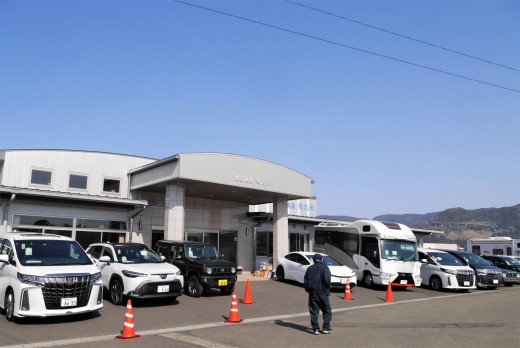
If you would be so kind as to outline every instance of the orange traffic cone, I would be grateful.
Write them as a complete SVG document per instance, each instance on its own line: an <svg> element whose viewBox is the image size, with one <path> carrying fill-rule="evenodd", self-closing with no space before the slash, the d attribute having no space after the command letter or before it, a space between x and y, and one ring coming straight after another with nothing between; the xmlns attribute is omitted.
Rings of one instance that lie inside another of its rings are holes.
<svg viewBox="0 0 520 348"><path fill-rule="evenodd" d="M245 292L244 299L240 301L243 304L254 304L253 300L252 299L250 287L250 280L248 279L246 284L246 288Z"/></svg>
<svg viewBox="0 0 520 348"><path fill-rule="evenodd" d="M353 300L352 295L351 297L350 284L350 280L348 277L347 280L345 292L343 299L344 300Z"/></svg>
<svg viewBox="0 0 520 348"><path fill-rule="evenodd" d="M238 306L236 296L236 292L233 292L232 295L232 300L229 318L224 322L227 323L241 323L243 320L240 319L238 311Z"/></svg>
<svg viewBox="0 0 520 348"><path fill-rule="evenodd" d="M390 281L388 284L387 291L386 295L385 302L396 302L393 300L392 289L392 284Z"/></svg>
<svg viewBox="0 0 520 348"><path fill-rule="evenodd" d="M136 339L141 337L141 336L135 334L134 327L133 313L132 306L130 298L127 303L125 318L123 329L121 332L121 335L116 336L115 340Z"/></svg>

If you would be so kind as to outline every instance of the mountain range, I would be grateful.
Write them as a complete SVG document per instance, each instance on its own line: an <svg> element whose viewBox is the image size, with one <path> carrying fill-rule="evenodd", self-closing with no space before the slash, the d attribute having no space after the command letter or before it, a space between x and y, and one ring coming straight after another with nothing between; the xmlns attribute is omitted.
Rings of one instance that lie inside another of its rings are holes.
<svg viewBox="0 0 520 348"><path fill-rule="evenodd" d="M445 234L432 236L424 239L423 242L442 243L456 243L465 247L467 240L473 238L488 238L492 236L502 236L520 239L520 204L511 207L493 208L484 208L472 210L468 210L461 208L451 208L443 211L424 214L388 214L376 216L372 220L400 223L412 227L424 229L443 231ZM338 220L351 221L359 220L359 218L348 216L344 216L320 215L319 218Z"/></svg>

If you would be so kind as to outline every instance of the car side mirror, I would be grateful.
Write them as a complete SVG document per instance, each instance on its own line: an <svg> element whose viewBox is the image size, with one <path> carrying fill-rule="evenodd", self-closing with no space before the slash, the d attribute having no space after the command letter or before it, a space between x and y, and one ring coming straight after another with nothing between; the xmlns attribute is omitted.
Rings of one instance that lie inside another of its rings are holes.
<svg viewBox="0 0 520 348"><path fill-rule="evenodd" d="M421 259L420 261L423 263L428 263L427 259Z"/></svg>
<svg viewBox="0 0 520 348"><path fill-rule="evenodd" d="M175 258L175 260L180 261L182 260L182 255L177 255Z"/></svg>
<svg viewBox="0 0 520 348"><path fill-rule="evenodd" d="M161 255L160 257L163 262L164 262L166 258L164 257L166 256Z"/></svg>
<svg viewBox="0 0 520 348"><path fill-rule="evenodd" d="M224 254L218 254L218 256L220 259L224 259Z"/></svg>
<svg viewBox="0 0 520 348"><path fill-rule="evenodd" d="M9 256L5 254L0 254L0 262L8 263L9 261Z"/></svg>
<svg viewBox="0 0 520 348"><path fill-rule="evenodd" d="M105 256L100 257L99 262L107 262L105 263L110 264L111 260L110 257L105 255Z"/></svg>

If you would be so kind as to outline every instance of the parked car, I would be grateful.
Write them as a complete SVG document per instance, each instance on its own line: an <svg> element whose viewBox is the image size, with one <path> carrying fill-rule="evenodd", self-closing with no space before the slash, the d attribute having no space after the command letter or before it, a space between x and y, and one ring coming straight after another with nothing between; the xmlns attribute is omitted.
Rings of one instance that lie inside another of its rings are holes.
<svg viewBox="0 0 520 348"><path fill-rule="evenodd" d="M476 274L477 288L483 288L494 289L498 287L504 286L504 281L501 269L493 265L486 260L479 256L470 252L455 250L443 249L441 250L451 254L471 267Z"/></svg>
<svg viewBox="0 0 520 348"><path fill-rule="evenodd" d="M496 266L502 270L503 275L504 285L509 286L516 284L520 284L520 263L511 256L498 255L488 256L481 256L492 264Z"/></svg>
<svg viewBox="0 0 520 348"><path fill-rule="evenodd" d="M481 257L489 261L499 268L506 269L519 272L520 270L520 260L519 260L512 256L498 255L486 255Z"/></svg>
<svg viewBox="0 0 520 348"><path fill-rule="evenodd" d="M7 233L0 235L0 307L4 309L6 320L12 321L22 317L41 317L70 315L98 311L103 307L103 287L100 279L101 274L79 244L71 238L57 235L36 233Z"/></svg>
<svg viewBox="0 0 520 348"><path fill-rule="evenodd" d="M87 254L92 258L101 272L101 276L104 287L108 289L110 301L116 305L122 304L125 297L132 298L169 298L173 300L183 294L183 278L179 269L175 266L166 262L144 244L134 243L93 243L86 250Z"/></svg>
<svg viewBox="0 0 520 348"><path fill-rule="evenodd" d="M475 271L464 262L452 255L443 251L431 249L418 248L419 259L422 263L420 271L422 280L422 285L427 286L434 290L439 291L445 289L453 289L467 291L471 289L476 289Z"/></svg>
<svg viewBox="0 0 520 348"><path fill-rule="evenodd" d="M234 263L222 259L222 256L217 253L217 249L213 244L200 242L185 241L161 240L156 243L155 249L158 254L165 258L165 261L171 263L179 268L184 277L185 293L192 297L200 297L203 293L203 291L211 288L220 289L221 294L226 295L230 295L234 290L237 278L237 267Z"/></svg>
<svg viewBox="0 0 520 348"><path fill-rule="evenodd" d="M307 268L314 263L313 256L317 253L313 252L292 252L278 259L278 265L276 269L276 276L279 281L290 280L303 284L304 282L304 278ZM323 263L327 265L331 272L331 287L336 288L345 289L348 278L351 289L357 285L357 278L355 273L348 267L341 264L333 258L325 254L320 253L323 258Z"/></svg>

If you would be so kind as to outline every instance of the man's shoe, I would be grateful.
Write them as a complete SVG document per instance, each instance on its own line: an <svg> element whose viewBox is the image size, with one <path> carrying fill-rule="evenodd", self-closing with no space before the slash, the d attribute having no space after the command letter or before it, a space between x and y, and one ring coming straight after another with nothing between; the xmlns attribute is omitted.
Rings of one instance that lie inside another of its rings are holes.
<svg viewBox="0 0 520 348"><path fill-rule="evenodd" d="M329 334L333 332L332 329L328 329L330 330L324 330L322 331L324 335L325 334Z"/></svg>
<svg viewBox="0 0 520 348"><path fill-rule="evenodd" d="M319 335L319 333L320 335L319 330L315 329L317 330L314 330L314 335Z"/></svg>

